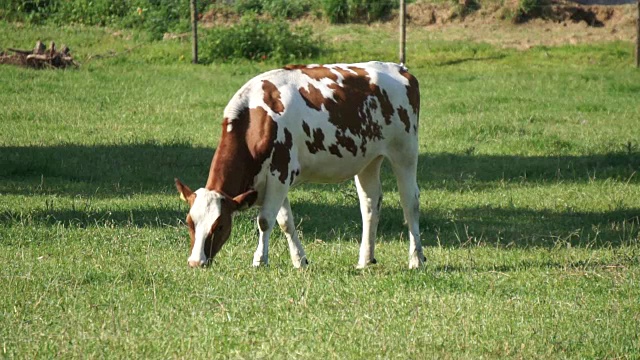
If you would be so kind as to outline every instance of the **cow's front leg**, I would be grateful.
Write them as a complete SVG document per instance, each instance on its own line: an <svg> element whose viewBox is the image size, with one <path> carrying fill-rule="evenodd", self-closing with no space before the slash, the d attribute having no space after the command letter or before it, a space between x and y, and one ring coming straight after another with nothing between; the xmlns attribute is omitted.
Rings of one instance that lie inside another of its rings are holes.
<svg viewBox="0 0 640 360"><path fill-rule="evenodd" d="M259 230L259 236L258 245L253 258L253 266L258 267L262 265L268 265L268 254L269 240L273 225L275 221L274 217L264 213L261 211L257 219L257 222Z"/></svg>
<svg viewBox="0 0 640 360"><path fill-rule="evenodd" d="M288 192L288 186L279 182L277 178L270 178L267 183L264 199L257 219L257 223L259 230L259 238L258 245L253 258L253 266L256 267L263 265L268 265L268 255L269 239L275 223L279 211Z"/></svg>
<svg viewBox="0 0 640 360"><path fill-rule="evenodd" d="M277 217L277 222L284 233L289 245L290 254L293 265L296 268L305 268L308 264L303 247L299 240L293 219L293 215L288 198L287 196L284 200Z"/></svg>

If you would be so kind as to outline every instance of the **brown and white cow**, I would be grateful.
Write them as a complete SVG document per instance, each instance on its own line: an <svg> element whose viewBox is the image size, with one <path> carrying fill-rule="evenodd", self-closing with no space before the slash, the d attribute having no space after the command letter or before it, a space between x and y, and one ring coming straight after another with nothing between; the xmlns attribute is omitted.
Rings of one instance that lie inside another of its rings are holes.
<svg viewBox="0 0 640 360"><path fill-rule="evenodd" d="M374 262L374 246L382 198L379 168L384 158L389 159L396 177L405 219L409 229L409 268L418 268L424 261L419 232L419 191L416 180L418 153L418 120L420 101L418 81L403 66L393 63L369 62L353 64L290 66L262 74L248 81L233 97L225 109L220 143L214 155L206 185L194 192L176 178L176 186L182 198L188 202L190 209L186 219L191 240L189 267L207 265L230 236L233 212L255 205L260 207L258 218L259 240L253 259L253 266L267 265L269 238L276 220L286 235L294 268L307 266L306 255L297 235L287 194L290 187L304 182L321 183L337 183L355 176L363 222L363 232L358 265L360 269Z"/></svg>

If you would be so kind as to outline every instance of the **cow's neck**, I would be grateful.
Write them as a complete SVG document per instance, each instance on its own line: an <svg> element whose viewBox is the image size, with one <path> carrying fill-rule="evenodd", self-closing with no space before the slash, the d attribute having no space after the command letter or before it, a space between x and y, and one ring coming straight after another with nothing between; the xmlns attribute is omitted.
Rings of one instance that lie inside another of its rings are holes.
<svg viewBox="0 0 640 360"><path fill-rule="evenodd" d="M219 191L233 197L243 193L251 187L254 175L249 174L247 164L251 162L246 146L240 146L247 144L228 144L231 142L225 142L224 136L212 160L209 175L206 186L207 189Z"/></svg>
<svg viewBox="0 0 640 360"><path fill-rule="evenodd" d="M237 118L232 120L225 119L222 126L222 135L219 146L213 158L206 187L207 189L219 191L233 197L253 188L254 179L272 149L272 144L275 139L276 125L261 107L240 112Z"/></svg>

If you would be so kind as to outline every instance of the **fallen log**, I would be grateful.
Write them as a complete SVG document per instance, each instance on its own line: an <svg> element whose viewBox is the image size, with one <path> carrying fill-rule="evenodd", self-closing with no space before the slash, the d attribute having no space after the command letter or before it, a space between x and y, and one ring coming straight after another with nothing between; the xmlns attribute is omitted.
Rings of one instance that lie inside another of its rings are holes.
<svg viewBox="0 0 640 360"><path fill-rule="evenodd" d="M71 66L77 67L78 65L71 56L69 47L63 44L60 51L56 50L55 42L51 41L48 50L45 46L39 39L35 45L33 50L24 50L12 48L7 49L15 54L11 55L0 51L0 64L6 64L17 65L35 68L65 68Z"/></svg>
<svg viewBox="0 0 640 360"><path fill-rule="evenodd" d="M10 48L7 49L7 50L15 53L25 55L32 54L33 52L33 50L25 50Z"/></svg>

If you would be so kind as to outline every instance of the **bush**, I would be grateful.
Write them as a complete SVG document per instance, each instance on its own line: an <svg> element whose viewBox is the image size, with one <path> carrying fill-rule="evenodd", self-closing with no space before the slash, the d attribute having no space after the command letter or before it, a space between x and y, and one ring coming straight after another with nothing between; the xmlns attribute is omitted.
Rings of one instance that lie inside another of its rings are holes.
<svg viewBox="0 0 640 360"><path fill-rule="evenodd" d="M284 17L290 19L298 18L310 12L314 7L311 0L263 0L263 7L265 12L275 17Z"/></svg>
<svg viewBox="0 0 640 360"><path fill-rule="evenodd" d="M391 15L392 11L399 6L399 0L323 0L323 7L325 15L331 23L368 22L381 20Z"/></svg>
<svg viewBox="0 0 640 360"><path fill-rule="evenodd" d="M239 14L247 14L249 13L262 14L263 10L262 1L260 0L236 0L234 3L234 10Z"/></svg>
<svg viewBox="0 0 640 360"><path fill-rule="evenodd" d="M542 1L540 0L520 0L519 3L519 11L525 14L534 14L540 12L542 5Z"/></svg>
<svg viewBox="0 0 640 360"><path fill-rule="evenodd" d="M547 3L547 0L519 0L518 7L515 16L513 20L515 23L519 23L527 21L527 20L535 17L539 17L542 15L544 7Z"/></svg>
<svg viewBox="0 0 640 360"><path fill-rule="evenodd" d="M188 29L190 16L189 1L185 0L26 0L0 0L0 16L11 21L22 21L30 23L38 23L51 22L55 24L67 24L72 23L89 25L130 27L145 29L156 39L161 38L164 32ZM205 1L199 1L199 11L203 11L207 4Z"/></svg>
<svg viewBox="0 0 640 360"><path fill-rule="evenodd" d="M243 58L253 60L274 60L282 62L287 62L319 55L321 44L320 40L314 37L310 27L292 27L284 20L278 19L267 22L257 20L255 15L245 15L238 24L230 27L220 27L211 29L205 32L201 42L205 61L221 60L226 61Z"/></svg>
<svg viewBox="0 0 640 360"><path fill-rule="evenodd" d="M350 7L357 9L357 12L366 12L366 16L359 18L353 18L356 20L360 19L365 20L369 22L381 20L390 16L393 10L399 7L399 1L395 0L350 0Z"/></svg>
<svg viewBox="0 0 640 360"><path fill-rule="evenodd" d="M463 18L480 9L480 3L476 0L453 0L451 1L454 12L451 17L458 17Z"/></svg>
<svg viewBox="0 0 640 360"><path fill-rule="evenodd" d="M298 18L311 11L313 7L313 0L236 0L234 4L234 10L241 15L253 13L256 14L267 14L273 17L281 17L291 19Z"/></svg>
<svg viewBox="0 0 640 360"><path fill-rule="evenodd" d="M346 0L323 0L323 6L324 14L330 22L335 24L348 22L349 16L349 7Z"/></svg>

